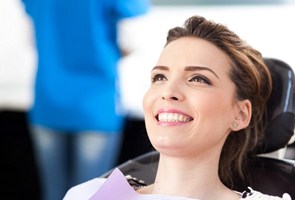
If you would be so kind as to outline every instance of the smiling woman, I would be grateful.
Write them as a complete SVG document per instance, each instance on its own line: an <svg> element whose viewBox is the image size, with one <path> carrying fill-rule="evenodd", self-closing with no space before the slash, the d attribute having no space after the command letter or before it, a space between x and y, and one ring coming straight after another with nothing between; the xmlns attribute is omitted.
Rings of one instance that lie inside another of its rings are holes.
<svg viewBox="0 0 295 200"><path fill-rule="evenodd" d="M118 170L114 171L107 180L103 179L96 179L75 187L68 192L65 199L118 199L139 200L143 199L196 200L213 200L266 199L271 200L280 199L291 200L289 194L284 194L282 198L266 195L251 189L237 192L232 190L232 173L239 174L243 179L244 173L245 159L256 145L265 127L265 119L266 103L270 95L272 82L270 73L264 62L260 53L247 44L226 27L198 16L194 16L186 20L185 27L176 27L169 31L166 44L156 64L151 73L151 85L144 97L143 104L146 126L149 138L155 149L159 152L160 158L155 180L153 184L142 187L137 187L135 192L126 182Z"/></svg>
<svg viewBox="0 0 295 200"><path fill-rule="evenodd" d="M231 62L227 55L213 44L202 39L190 37L183 37L168 44L163 51L160 57L157 65L152 71L152 84L144 99L144 105L146 124L150 139L154 147L161 152L165 151L168 155L175 154L183 158L192 154L202 155L203 153L216 156L213 160L218 160L219 156L219 152L230 130L230 125L235 118L241 118L240 127L247 126L250 119L250 110L251 106L248 100L239 102L235 98L235 87L229 76ZM176 116L185 120L176 122L169 116ZM157 118L158 115L167 117L163 119ZM208 148L212 145L218 149ZM224 115L231 116L227 120ZM219 132L214 131L216 128L221 130ZM240 115L240 108L242 111Z"/></svg>

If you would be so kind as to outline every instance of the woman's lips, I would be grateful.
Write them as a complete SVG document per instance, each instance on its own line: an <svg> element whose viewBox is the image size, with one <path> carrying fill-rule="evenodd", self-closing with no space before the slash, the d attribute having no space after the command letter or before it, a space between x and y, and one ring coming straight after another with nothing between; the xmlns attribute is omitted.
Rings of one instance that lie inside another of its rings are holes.
<svg viewBox="0 0 295 200"><path fill-rule="evenodd" d="M156 116L157 121L160 123L185 123L189 122L193 120L193 117L190 116L180 111L174 110L160 110Z"/></svg>
<svg viewBox="0 0 295 200"><path fill-rule="evenodd" d="M189 117L189 116L177 113L168 113L164 112L166 113L159 113L157 116L157 120L160 122L188 122L192 120L192 117Z"/></svg>

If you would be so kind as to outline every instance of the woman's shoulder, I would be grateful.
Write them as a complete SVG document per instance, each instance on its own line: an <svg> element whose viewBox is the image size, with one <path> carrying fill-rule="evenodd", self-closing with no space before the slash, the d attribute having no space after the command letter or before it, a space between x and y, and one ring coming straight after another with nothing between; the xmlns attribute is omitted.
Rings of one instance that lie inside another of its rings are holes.
<svg viewBox="0 0 295 200"><path fill-rule="evenodd" d="M253 190L252 188L248 187L248 189L241 194L241 199L239 200L292 200L289 194L285 193L282 197L275 196L264 194L258 191Z"/></svg>
<svg viewBox="0 0 295 200"><path fill-rule="evenodd" d="M106 180L105 178L95 178L81 184L75 186L70 189L66 194L63 200L75 200L88 199L92 196L93 196L96 191L101 187Z"/></svg>

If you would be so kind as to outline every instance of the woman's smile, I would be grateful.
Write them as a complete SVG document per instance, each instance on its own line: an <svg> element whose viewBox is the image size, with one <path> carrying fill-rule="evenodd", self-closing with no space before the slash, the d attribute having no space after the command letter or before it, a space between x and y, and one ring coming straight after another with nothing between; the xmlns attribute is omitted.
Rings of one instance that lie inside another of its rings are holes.
<svg viewBox="0 0 295 200"><path fill-rule="evenodd" d="M165 126L170 126L181 125L189 122L193 120L193 117L189 116L189 115L177 110L173 109L167 110L161 109L156 116L156 120L157 118L158 125Z"/></svg>

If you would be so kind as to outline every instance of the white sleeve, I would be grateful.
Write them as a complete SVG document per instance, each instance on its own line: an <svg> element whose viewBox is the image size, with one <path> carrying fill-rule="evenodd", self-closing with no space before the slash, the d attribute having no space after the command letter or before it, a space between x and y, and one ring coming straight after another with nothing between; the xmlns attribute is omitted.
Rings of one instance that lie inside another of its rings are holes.
<svg viewBox="0 0 295 200"><path fill-rule="evenodd" d="M150 24L151 22L149 13L148 13L133 17L125 18L119 21L118 26L118 42L120 49L121 49L127 52L128 54L143 48L146 48L147 45L150 40L149 36L151 31L151 27Z"/></svg>
<svg viewBox="0 0 295 200"><path fill-rule="evenodd" d="M95 193L101 186L105 181L107 179L101 178L97 178L93 179L78 185L73 187L69 190L68 191L63 199L64 200L87 200L92 196L95 194Z"/></svg>

